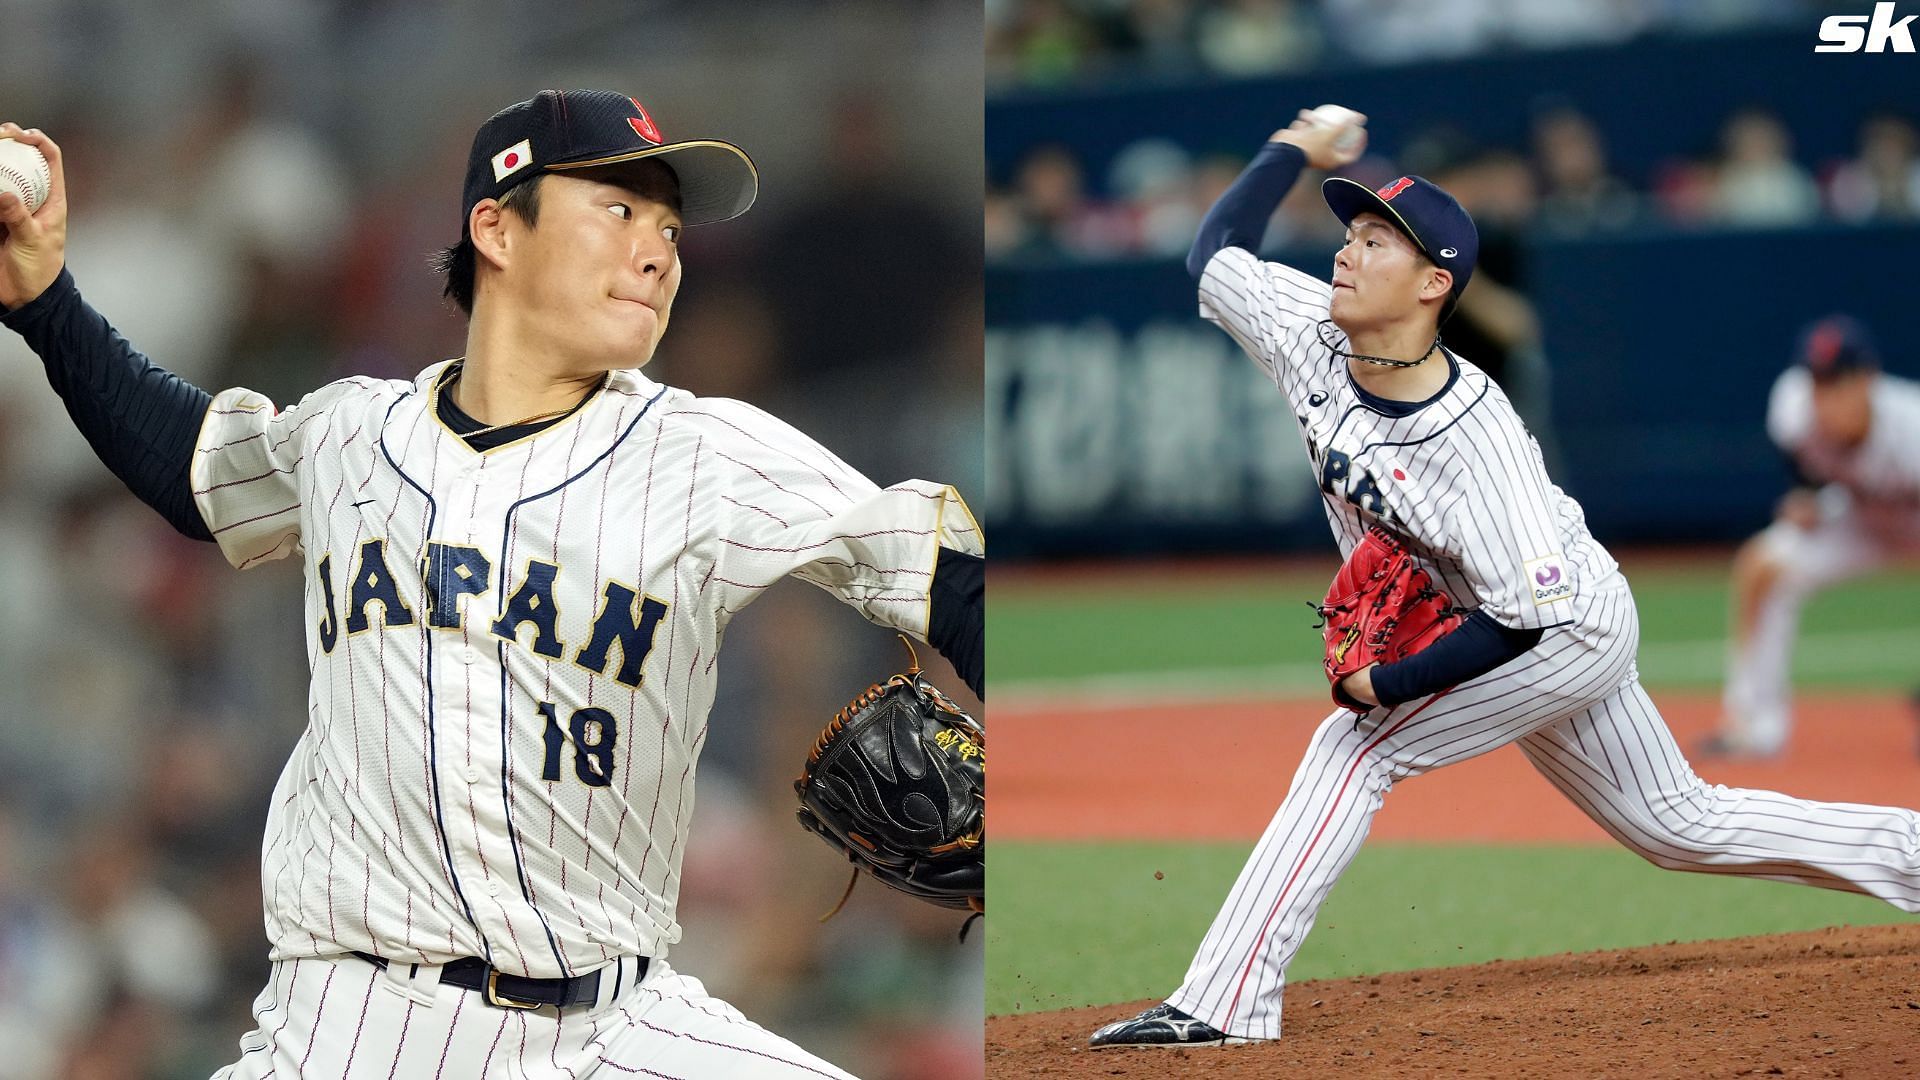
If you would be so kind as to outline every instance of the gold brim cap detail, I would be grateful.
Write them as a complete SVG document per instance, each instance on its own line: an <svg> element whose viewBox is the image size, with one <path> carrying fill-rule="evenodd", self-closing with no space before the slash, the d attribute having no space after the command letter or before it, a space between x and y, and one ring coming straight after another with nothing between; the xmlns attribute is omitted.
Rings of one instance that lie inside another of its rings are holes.
<svg viewBox="0 0 1920 1080"><path fill-rule="evenodd" d="M684 224L695 225L724 221L738 216L751 207L757 197L758 181L757 167L743 149L727 142L715 140L691 140L584 159L549 163L545 168L550 171L573 171L659 156L673 169L679 181Z"/></svg>

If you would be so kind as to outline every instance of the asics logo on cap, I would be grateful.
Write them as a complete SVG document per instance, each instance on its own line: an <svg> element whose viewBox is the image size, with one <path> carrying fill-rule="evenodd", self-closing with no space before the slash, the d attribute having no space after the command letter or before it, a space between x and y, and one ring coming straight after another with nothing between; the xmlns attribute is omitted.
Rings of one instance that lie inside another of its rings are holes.
<svg viewBox="0 0 1920 1080"><path fill-rule="evenodd" d="M1390 201L1413 184L1412 178L1403 176L1389 184L1380 188L1376 193L1383 201Z"/></svg>
<svg viewBox="0 0 1920 1080"><path fill-rule="evenodd" d="M664 142L664 138L647 110L637 99L629 97L630 102L639 113L638 117L628 118L628 123L638 135L647 141L657 145Z"/></svg>
<svg viewBox="0 0 1920 1080"><path fill-rule="evenodd" d="M1458 253L1457 249L1450 247L1440 249L1440 255L1447 258L1452 258L1457 257Z"/></svg>

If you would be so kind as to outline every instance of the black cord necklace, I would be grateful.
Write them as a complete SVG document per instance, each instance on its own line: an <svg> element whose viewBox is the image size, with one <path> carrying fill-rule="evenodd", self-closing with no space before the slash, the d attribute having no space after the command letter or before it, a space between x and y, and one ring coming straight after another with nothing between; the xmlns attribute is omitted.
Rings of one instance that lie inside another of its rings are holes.
<svg viewBox="0 0 1920 1080"><path fill-rule="evenodd" d="M1410 368L1423 363L1441 348L1441 339L1437 333L1429 348L1420 358L1411 361L1400 360L1355 353L1341 348L1329 337L1329 329L1338 330L1330 318L1318 322L1318 330L1321 342L1334 354L1348 359L1379 366L1395 368Z"/></svg>

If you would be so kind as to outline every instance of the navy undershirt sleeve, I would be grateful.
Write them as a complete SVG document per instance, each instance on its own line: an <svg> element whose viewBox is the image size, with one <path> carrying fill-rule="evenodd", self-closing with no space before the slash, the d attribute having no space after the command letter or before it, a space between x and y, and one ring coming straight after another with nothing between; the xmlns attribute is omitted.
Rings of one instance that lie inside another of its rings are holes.
<svg viewBox="0 0 1920 1080"><path fill-rule="evenodd" d="M1383 706L1393 706L1440 691L1486 673L1512 661L1537 645L1544 632L1539 628L1515 629L1501 625L1483 610L1476 610L1455 628L1422 651L1404 659L1374 668L1371 677L1373 693Z"/></svg>
<svg viewBox="0 0 1920 1080"><path fill-rule="evenodd" d="M984 558L941 548L938 552L936 567L930 594L930 613L927 640L950 661L968 687L984 701Z"/></svg>
<svg viewBox="0 0 1920 1080"><path fill-rule="evenodd" d="M213 540L193 498L189 474L194 449L211 397L207 392L156 365L130 345L81 296L69 272L63 269L55 283L31 302L0 315L0 323L18 332L43 362L50 384L63 400L72 420L105 465L138 497L161 514L177 530L192 539Z"/></svg>
<svg viewBox="0 0 1920 1080"><path fill-rule="evenodd" d="M1204 216L1186 262L1190 273L1198 281L1214 255L1229 245L1257 253L1272 215L1298 179L1306 164L1305 152L1291 143L1267 142Z"/></svg>

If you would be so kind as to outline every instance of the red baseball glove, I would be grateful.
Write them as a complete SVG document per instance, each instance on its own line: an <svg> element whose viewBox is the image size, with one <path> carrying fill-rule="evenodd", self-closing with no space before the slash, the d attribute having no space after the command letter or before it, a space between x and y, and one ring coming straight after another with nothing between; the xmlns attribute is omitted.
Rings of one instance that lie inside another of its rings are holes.
<svg viewBox="0 0 1920 1080"><path fill-rule="evenodd" d="M1325 642L1324 664L1335 703L1363 713L1370 707L1341 691L1341 679L1371 664L1393 662L1423 650L1463 621L1465 613L1454 608L1396 537L1376 525L1355 547L1331 583L1324 602L1318 606Z"/></svg>

